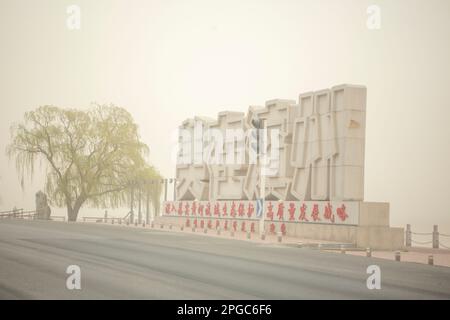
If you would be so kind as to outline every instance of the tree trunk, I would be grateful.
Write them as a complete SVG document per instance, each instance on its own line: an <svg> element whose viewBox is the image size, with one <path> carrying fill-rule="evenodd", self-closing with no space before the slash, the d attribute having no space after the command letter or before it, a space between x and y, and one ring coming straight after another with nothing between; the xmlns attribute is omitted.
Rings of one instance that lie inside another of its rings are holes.
<svg viewBox="0 0 450 320"><path fill-rule="evenodd" d="M68 219L69 222L75 222L77 219L79 211L82 205L85 201L86 200L82 198L78 198L72 208L72 205L68 203L67 205Z"/></svg>
<svg viewBox="0 0 450 320"><path fill-rule="evenodd" d="M71 222L77 221L76 220L78 213L77 211L75 214L74 210L71 205L68 205L67 208L68 221Z"/></svg>

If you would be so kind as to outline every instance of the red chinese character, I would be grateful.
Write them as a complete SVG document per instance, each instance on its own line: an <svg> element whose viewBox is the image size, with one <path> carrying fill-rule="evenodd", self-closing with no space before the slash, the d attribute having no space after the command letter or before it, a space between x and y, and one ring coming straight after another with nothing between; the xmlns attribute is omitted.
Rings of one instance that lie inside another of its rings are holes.
<svg viewBox="0 0 450 320"><path fill-rule="evenodd" d="M219 216L220 214L220 204L217 202L214 206L214 214L215 216Z"/></svg>
<svg viewBox="0 0 450 320"><path fill-rule="evenodd" d="M228 220L226 220L224 224L224 230L228 230Z"/></svg>
<svg viewBox="0 0 450 320"><path fill-rule="evenodd" d="M255 224L253 221L251 224L251 232L254 233L255 231Z"/></svg>
<svg viewBox="0 0 450 320"><path fill-rule="evenodd" d="M176 208L174 203L172 203L171 206L171 213L176 213Z"/></svg>
<svg viewBox="0 0 450 320"><path fill-rule="evenodd" d="M306 216L306 212L307 206L303 203L301 207L300 208L300 213L299 220L302 221L309 221Z"/></svg>
<svg viewBox="0 0 450 320"><path fill-rule="evenodd" d="M189 215L189 210L190 212L189 208L189 204L190 203L186 202L185 207L185 215Z"/></svg>
<svg viewBox="0 0 450 320"><path fill-rule="evenodd" d="M165 214L170 214L170 203L166 203L165 206Z"/></svg>
<svg viewBox="0 0 450 320"><path fill-rule="evenodd" d="M220 228L220 221L218 220L216 220L215 226L216 230L219 226Z"/></svg>
<svg viewBox="0 0 450 320"><path fill-rule="evenodd" d="M233 217L237 216L236 215L236 205L234 201L232 203L231 209L231 213L229 214Z"/></svg>
<svg viewBox="0 0 450 320"><path fill-rule="evenodd" d="M196 218L193 222L195 228L197 228L198 222Z"/></svg>
<svg viewBox="0 0 450 320"><path fill-rule="evenodd" d="M319 221L321 220L319 216L319 211L318 204L314 204L313 207L312 213L311 216L313 219L313 221Z"/></svg>
<svg viewBox="0 0 450 320"><path fill-rule="evenodd" d="M204 227L204 222L202 219L200 223L200 228L203 229Z"/></svg>
<svg viewBox="0 0 450 320"><path fill-rule="evenodd" d="M184 203L180 202L178 208L178 214L181 215L182 215L183 211L183 204Z"/></svg>
<svg viewBox="0 0 450 320"><path fill-rule="evenodd" d="M247 210L247 217L250 218L251 218L254 212L254 207L252 202L249 202Z"/></svg>
<svg viewBox="0 0 450 320"><path fill-rule="evenodd" d="M281 231L283 235L286 235L286 225L283 223L281 226Z"/></svg>
<svg viewBox="0 0 450 320"><path fill-rule="evenodd" d="M223 205L222 210L222 216L224 217L228 215L227 210L227 205L226 201Z"/></svg>
<svg viewBox="0 0 450 320"><path fill-rule="evenodd" d="M268 206L267 217L271 220L273 220L274 214L273 210L273 206L271 202L269 202Z"/></svg>
<svg viewBox="0 0 450 320"><path fill-rule="evenodd" d="M205 215L210 216L211 210L211 205L209 201L206 205L205 214Z"/></svg>
<svg viewBox="0 0 450 320"><path fill-rule="evenodd" d="M270 228L270 233L275 234L276 232L276 228L274 223L271 223Z"/></svg>
<svg viewBox="0 0 450 320"><path fill-rule="evenodd" d="M342 220L340 221L344 221L348 218L348 214L346 212L346 208L344 204L341 204L343 205L339 208L337 208L337 216Z"/></svg>
<svg viewBox="0 0 450 320"><path fill-rule="evenodd" d="M200 203L198 207L198 214L201 216L203 216L204 209L204 205Z"/></svg>
<svg viewBox="0 0 450 320"><path fill-rule="evenodd" d="M295 212L296 210L295 203L292 203L292 201L289 205L289 210L288 208L289 214L289 221L291 221L295 220Z"/></svg>
<svg viewBox="0 0 450 320"><path fill-rule="evenodd" d="M213 221L209 220L207 225L208 229L211 229L212 227L212 222Z"/></svg>
<svg viewBox="0 0 450 320"><path fill-rule="evenodd" d="M240 218L241 217L245 215L244 209L244 205L241 201L239 204L238 210L238 214Z"/></svg>
<svg viewBox="0 0 450 320"><path fill-rule="evenodd" d="M241 231L244 232L246 231L246 225L244 220L241 225Z"/></svg>
<svg viewBox="0 0 450 320"><path fill-rule="evenodd" d="M283 202L279 202L278 206L277 215L278 219L282 221L284 220L284 204Z"/></svg>
<svg viewBox="0 0 450 320"><path fill-rule="evenodd" d="M333 213L332 212L332 207L330 203L326 203L328 204L325 206L324 218L327 220L329 220L333 223L335 222L335 218Z"/></svg>
<svg viewBox="0 0 450 320"><path fill-rule="evenodd" d="M233 226L233 230L236 231L237 229L237 223L235 220L232 225Z"/></svg>
<svg viewBox="0 0 450 320"><path fill-rule="evenodd" d="M193 202L192 203L191 209L192 215L195 215L197 212L197 205L195 201Z"/></svg>

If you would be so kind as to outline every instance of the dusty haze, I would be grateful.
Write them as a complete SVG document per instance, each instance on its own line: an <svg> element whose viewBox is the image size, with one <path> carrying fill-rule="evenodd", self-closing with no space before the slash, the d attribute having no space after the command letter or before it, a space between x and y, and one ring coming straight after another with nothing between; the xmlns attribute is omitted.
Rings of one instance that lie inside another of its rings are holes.
<svg viewBox="0 0 450 320"><path fill-rule="evenodd" d="M391 224L398 227L410 222L415 230L430 231L433 224L439 224L441 231L450 231L450 169L450 0L400 0L378 1L351 0L307 1L120 1L0 0L0 104L1 110L0 125L0 211L18 207L34 209L34 193L43 186L43 176L38 176L22 192L15 170L14 162L7 159L4 150L9 141L9 126L22 119L24 112L45 104L85 108L92 102L113 103L127 108L140 126L141 138L151 147L150 161L167 177L174 177L174 166L171 161L172 133L181 121L194 115L215 116L221 110L246 111L249 105L262 105L267 100L275 98L297 99L299 93L326 88L343 83L362 84L368 87L366 147L365 200L370 201L386 201L391 203ZM69 30L66 26L66 8L73 3L81 7L81 30ZM381 30L367 29L367 6L377 4L381 10ZM100 210L82 209L81 214L94 214Z"/></svg>

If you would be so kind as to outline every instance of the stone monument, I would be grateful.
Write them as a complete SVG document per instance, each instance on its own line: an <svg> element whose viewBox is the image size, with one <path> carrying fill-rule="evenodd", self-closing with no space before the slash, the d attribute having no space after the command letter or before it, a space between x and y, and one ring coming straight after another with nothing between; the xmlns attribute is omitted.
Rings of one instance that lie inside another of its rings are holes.
<svg viewBox="0 0 450 320"><path fill-rule="evenodd" d="M250 232L282 233L289 236L351 243L358 247L380 249L397 249L403 246L403 229L389 227L389 203L364 202L364 171L366 108L366 87L346 84L326 89L299 94L298 101L278 99L267 101L264 106L250 106L247 113L225 111L219 113L217 120L201 117L194 117L183 122L179 129L179 152L177 160L176 200L163 203L163 217L168 223L189 225L235 231Z"/></svg>
<svg viewBox="0 0 450 320"><path fill-rule="evenodd" d="M51 210L51 208L49 207L46 194L41 191L38 191L35 196L36 212L36 217L37 219L46 220L50 220Z"/></svg>

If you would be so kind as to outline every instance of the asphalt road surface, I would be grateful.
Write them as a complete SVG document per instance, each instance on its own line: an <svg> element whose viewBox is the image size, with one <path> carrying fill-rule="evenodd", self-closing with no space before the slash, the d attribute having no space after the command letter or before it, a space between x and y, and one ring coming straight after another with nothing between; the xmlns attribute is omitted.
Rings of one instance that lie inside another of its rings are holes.
<svg viewBox="0 0 450 320"><path fill-rule="evenodd" d="M7 299L450 299L450 268L391 261L270 244L263 244L191 234L112 225L10 220L0 220L0 299ZM78 265L81 270L81 290L68 290L66 285L68 265ZM366 280L370 276L366 272L368 265L378 265L381 270L381 290L367 290Z"/></svg>

